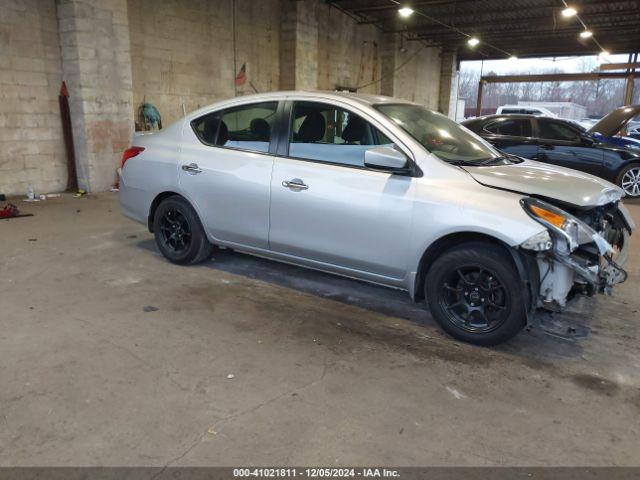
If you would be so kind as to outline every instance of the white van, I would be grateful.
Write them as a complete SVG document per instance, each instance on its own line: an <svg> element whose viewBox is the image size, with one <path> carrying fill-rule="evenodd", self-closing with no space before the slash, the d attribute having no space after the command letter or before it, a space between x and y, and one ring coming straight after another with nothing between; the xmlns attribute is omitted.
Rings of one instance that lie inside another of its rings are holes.
<svg viewBox="0 0 640 480"><path fill-rule="evenodd" d="M497 107L496 114L529 114L539 116L557 117L558 116L546 108L540 107L536 107L517 105L506 105Z"/></svg>

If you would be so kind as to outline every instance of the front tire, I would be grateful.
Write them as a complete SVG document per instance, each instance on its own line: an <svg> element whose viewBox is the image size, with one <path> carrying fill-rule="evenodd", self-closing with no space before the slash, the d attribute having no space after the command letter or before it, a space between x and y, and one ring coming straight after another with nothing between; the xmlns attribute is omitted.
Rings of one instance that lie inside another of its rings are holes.
<svg viewBox="0 0 640 480"><path fill-rule="evenodd" d="M632 164L624 167L618 175L616 184L624 190L625 195L630 198L636 198L640 197L640 164Z"/></svg>
<svg viewBox="0 0 640 480"><path fill-rule="evenodd" d="M157 246L164 256L173 263L183 265L193 264L201 262L210 256L213 247L207 238L202 225L193 207L182 197L176 195L163 200L157 208L154 215L153 230Z"/></svg>
<svg viewBox="0 0 640 480"><path fill-rule="evenodd" d="M437 258L427 272L425 279L425 294L431 313L442 328L454 338L477 345L488 346L499 344L513 338L525 325L525 301L519 276L506 251L501 247L487 243L474 242L460 245L447 251Z"/></svg>

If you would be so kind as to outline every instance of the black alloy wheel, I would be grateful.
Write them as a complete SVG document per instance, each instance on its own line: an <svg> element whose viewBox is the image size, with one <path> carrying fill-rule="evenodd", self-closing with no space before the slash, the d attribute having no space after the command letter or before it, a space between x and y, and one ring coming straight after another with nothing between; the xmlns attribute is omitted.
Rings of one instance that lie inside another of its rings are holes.
<svg viewBox="0 0 640 480"><path fill-rule="evenodd" d="M153 230L158 248L165 257L171 262L182 265L198 263L208 258L212 251L213 246L208 240L201 222L196 212L186 199L180 196L176 195L164 199L157 208L154 215Z"/></svg>
<svg viewBox="0 0 640 480"><path fill-rule="evenodd" d="M442 286L438 300L442 307L446 311L450 321L463 330L473 333L486 333L494 330L502 325L508 316L509 306L509 298L507 292L495 273L480 265L469 264L452 271Z"/></svg>
<svg viewBox="0 0 640 480"><path fill-rule="evenodd" d="M165 248L177 254L185 252L190 246L192 237L191 228L185 216L176 208L170 208L165 211L160 221L160 239Z"/></svg>
<svg viewBox="0 0 640 480"><path fill-rule="evenodd" d="M434 318L445 331L457 339L478 345L494 345L504 342L516 335L526 324L527 296L508 247L486 242L468 242L451 248L435 259L426 274L424 292L430 310Z"/></svg>

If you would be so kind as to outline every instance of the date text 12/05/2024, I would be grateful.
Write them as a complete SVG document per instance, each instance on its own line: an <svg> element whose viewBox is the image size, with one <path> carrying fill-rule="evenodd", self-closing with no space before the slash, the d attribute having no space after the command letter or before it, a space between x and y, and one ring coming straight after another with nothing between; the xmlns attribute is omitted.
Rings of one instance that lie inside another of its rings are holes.
<svg viewBox="0 0 640 480"><path fill-rule="evenodd" d="M246 478L250 477L275 478L296 477L311 478L400 478L398 470L382 468L304 468L300 469L294 468L238 468L233 470L233 474L234 478Z"/></svg>

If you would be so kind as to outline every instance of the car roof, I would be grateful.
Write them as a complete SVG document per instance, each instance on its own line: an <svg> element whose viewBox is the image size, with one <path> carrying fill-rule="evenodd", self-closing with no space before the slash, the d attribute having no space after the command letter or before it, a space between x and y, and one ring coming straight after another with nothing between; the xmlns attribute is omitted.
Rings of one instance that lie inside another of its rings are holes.
<svg viewBox="0 0 640 480"><path fill-rule="evenodd" d="M278 91L238 96L206 106L188 114L187 117L196 117L210 111L230 106L256 102L282 100L288 97L293 97L302 98L307 97L314 100L322 99L329 100L338 100L352 105L357 104L365 106L370 106L380 104L415 104L406 100L387 96L371 94L331 91Z"/></svg>
<svg viewBox="0 0 640 480"><path fill-rule="evenodd" d="M465 122L480 121L487 121L492 120L498 118L508 118L541 119L545 119L563 122L567 122L567 120L555 117L545 116L541 115L523 114L493 114L491 115L487 115L471 119L465 120Z"/></svg>

